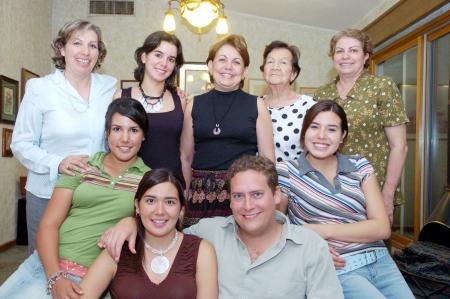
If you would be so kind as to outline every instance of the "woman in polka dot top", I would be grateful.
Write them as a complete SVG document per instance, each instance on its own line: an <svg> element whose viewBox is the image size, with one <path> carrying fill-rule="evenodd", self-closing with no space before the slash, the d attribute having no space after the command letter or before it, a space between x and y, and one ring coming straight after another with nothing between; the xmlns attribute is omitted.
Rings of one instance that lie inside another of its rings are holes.
<svg viewBox="0 0 450 299"><path fill-rule="evenodd" d="M299 61L300 53L297 47L281 41L272 41L265 49L263 56L264 61L260 68L263 73L263 76L268 85L268 93L263 97L271 116L274 136L276 160L279 162L286 160L296 160L301 152L300 145L300 133L302 126L304 116L307 110L315 103L312 97L298 94L293 90L292 85L300 73Z"/></svg>

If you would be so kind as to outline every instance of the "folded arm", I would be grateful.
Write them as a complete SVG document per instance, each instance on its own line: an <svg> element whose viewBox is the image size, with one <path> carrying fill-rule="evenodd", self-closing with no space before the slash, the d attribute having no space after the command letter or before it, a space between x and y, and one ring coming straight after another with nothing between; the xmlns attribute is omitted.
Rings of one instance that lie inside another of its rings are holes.
<svg viewBox="0 0 450 299"><path fill-rule="evenodd" d="M305 224L304 226L315 231L325 239L330 239L349 242L367 243L387 239L390 235L390 225L385 207L383 201L380 189L377 181L375 175L371 174L362 184L362 188L364 193L366 203L367 215L367 220L354 223L342 224Z"/></svg>

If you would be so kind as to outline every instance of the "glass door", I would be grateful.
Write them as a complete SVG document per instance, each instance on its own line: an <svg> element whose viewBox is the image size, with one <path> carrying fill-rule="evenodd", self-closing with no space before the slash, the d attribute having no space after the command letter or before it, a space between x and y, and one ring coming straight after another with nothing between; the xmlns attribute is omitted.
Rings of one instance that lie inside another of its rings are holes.
<svg viewBox="0 0 450 299"><path fill-rule="evenodd" d="M407 138L408 152L401 181L399 188L403 196L404 204L397 206L394 213L393 233L412 239L414 235L414 223L415 181L416 165L415 161L416 153L415 149L417 140L416 131L416 124L417 72L417 46L413 46L396 55L391 57L376 64L376 74L391 77L396 83L402 97L409 120L407 127Z"/></svg>
<svg viewBox="0 0 450 299"><path fill-rule="evenodd" d="M450 176L448 143L449 137L449 124L450 98L449 94L450 52L450 40L449 25L433 34L429 35L427 44L428 62L428 72L429 76L428 83L428 113L427 130L428 136L427 140L428 147L427 162L428 160L427 173L427 199L424 206L425 221L444 194L447 194L447 189L450 184L449 180Z"/></svg>

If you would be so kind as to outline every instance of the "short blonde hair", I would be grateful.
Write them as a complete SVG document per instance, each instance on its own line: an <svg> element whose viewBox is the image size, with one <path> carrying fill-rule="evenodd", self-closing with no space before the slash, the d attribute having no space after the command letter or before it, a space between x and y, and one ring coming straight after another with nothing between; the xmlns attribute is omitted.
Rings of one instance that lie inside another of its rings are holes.
<svg viewBox="0 0 450 299"><path fill-rule="evenodd" d="M353 38L359 41L362 45L363 53L369 55L369 57L366 61L364 66L366 69L369 65L369 60L373 53L373 46L372 42L370 38L366 33L362 31L357 29L353 29L349 28L350 29L345 29L337 33L332 37L330 41L330 45L329 56L332 57L335 55L336 45L339 40L344 37L348 37Z"/></svg>
<svg viewBox="0 0 450 299"><path fill-rule="evenodd" d="M105 45L102 40L102 34L100 28L88 21L84 20L75 20L67 23L60 29L57 36L52 43L52 47L54 51L55 55L52 59L56 68L59 69L65 69L66 64L65 57L61 54L61 50L67 43L70 38L74 32L82 30L91 30L95 32L97 36L98 40L98 47L99 55L94 69L98 69L106 56L107 52Z"/></svg>

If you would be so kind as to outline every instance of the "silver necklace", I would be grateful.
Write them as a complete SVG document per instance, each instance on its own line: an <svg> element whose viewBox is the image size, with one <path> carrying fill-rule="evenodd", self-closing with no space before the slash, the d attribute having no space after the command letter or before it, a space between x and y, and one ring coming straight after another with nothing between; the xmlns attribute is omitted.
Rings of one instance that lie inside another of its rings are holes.
<svg viewBox="0 0 450 299"><path fill-rule="evenodd" d="M166 249L160 250L154 248L144 240L144 245L146 249L151 251L153 253L159 255L152 259L150 263L150 267L152 271L153 272L157 274L163 274L169 269L170 263L167 257L163 256L174 247L178 239L178 232L179 231L175 230L175 235L168 247Z"/></svg>
<svg viewBox="0 0 450 299"><path fill-rule="evenodd" d="M232 100L227 109L220 119L217 118L216 113L216 107L215 102L213 97L212 102L213 114L215 125L215 126L212 131L215 136L219 135L221 134L221 130L220 126L225 117L227 116L236 99L237 95L235 93L231 96L233 96Z"/></svg>
<svg viewBox="0 0 450 299"><path fill-rule="evenodd" d="M146 111L151 113L154 112L159 112L162 108L164 105L163 97L166 90L165 86L160 96L149 96L145 94L143 90L141 85L139 85L139 88L142 95L143 101L146 105L145 110L146 108ZM153 100L157 100L155 103L149 102Z"/></svg>

